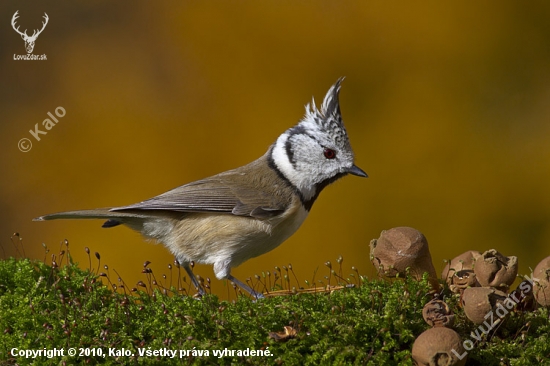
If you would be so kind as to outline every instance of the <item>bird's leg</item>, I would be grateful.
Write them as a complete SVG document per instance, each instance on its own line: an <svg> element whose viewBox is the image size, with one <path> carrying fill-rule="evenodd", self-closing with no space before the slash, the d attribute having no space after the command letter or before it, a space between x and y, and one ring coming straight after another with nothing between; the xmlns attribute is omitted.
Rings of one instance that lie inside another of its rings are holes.
<svg viewBox="0 0 550 366"><path fill-rule="evenodd" d="M203 296L207 293L205 291L199 282L196 278L190 267L190 265L188 262L184 262L182 265L185 270L189 276L193 284L197 289L200 295Z"/></svg>
<svg viewBox="0 0 550 366"><path fill-rule="evenodd" d="M264 294L257 292L247 285L236 278L229 274L227 277L227 279L239 286L242 289L246 291L256 299L264 298Z"/></svg>

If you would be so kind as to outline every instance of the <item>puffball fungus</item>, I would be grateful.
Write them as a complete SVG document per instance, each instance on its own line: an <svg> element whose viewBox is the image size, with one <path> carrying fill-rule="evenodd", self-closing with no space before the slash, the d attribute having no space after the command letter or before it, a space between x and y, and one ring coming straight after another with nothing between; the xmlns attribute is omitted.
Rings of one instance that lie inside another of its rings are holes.
<svg viewBox="0 0 550 366"><path fill-rule="evenodd" d="M533 293L536 300L538 304L545 307L550 306L550 256L542 260L536 267L533 273L533 278L534 282Z"/></svg>
<svg viewBox="0 0 550 366"><path fill-rule="evenodd" d="M487 316L499 303L503 303L507 298L506 293L489 287L472 287L464 290L462 297L462 304L466 315L474 324L481 324L487 320Z"/></svg>
<svg viewBox="0 0 550 366"><path fill-rule="evenodd" d="M416 364L422 366L462 366L466 364L467 357L459 359L458 355L463 355L465 351L463 346L461 337L454 330L444 327L435 327L427 330L418 336L413 345L412 350L412 356Z"/></svg>
<svg viewBox="0 0 550 366"><path fill-rule="evenodd" d="M481 256L481 252L471 250L457 256L448 263L442 271L442 278L445 279L451 290L455 293L461 292L468 287L475 287L480 286L473 269L474 265L476 259Z"/></svg>
<svg viewBox="0 0 550 366"><path fill-rule="evenodd" d="M507 290L515 280L518 272L518 262L517 257L513 256L507 257L503 255L495 249L490 249L477 258L474 265L474 272L480 285L484 287L495 287L501 290Z"/></svg>
<svg viewBox="0 0 550 366"><path fill-rule="evenodd" d="M422 313L423 317L427 324L433 327L444 326L452 326L454 322L454 315L448 304L441 300L434 299L428 302L424 307Z"/></svg>
<svg viewBox="0 0 550 366"><path fill-rule="evenodd" d="M378 239L373 239L370 244L370 255L371 261L377 269L379 274L394 277L399 274L405 276L409 267L409 273L415 278L420 280L425 272L429 273L430 283L435 290L439 289L439 285L429 250L427 240L423 234L414 228L406 227L398 227L383 231Z"/></svg>

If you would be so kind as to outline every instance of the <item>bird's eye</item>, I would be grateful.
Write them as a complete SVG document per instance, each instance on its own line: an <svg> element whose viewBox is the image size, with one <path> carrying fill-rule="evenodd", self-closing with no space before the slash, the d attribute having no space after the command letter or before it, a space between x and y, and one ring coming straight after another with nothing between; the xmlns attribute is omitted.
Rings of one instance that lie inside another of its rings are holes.
<svg viewBox="0 0 550 366"><path fill-rule="evenodd" d="M334 159L336 157L336 153L333 149L325 148L324 150L324 154L325 158L330 159Z"/></svg>

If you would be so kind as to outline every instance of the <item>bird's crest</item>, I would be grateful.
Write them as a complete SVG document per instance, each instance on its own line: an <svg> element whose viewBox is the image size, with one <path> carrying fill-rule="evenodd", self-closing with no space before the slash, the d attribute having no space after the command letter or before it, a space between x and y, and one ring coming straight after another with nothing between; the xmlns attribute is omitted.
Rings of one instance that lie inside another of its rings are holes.
<svg viewBox="0 0 550 366"><path fill-rule="evenodd" d="M339 101L339 93L344 77L340 77L336 82L327 92L321 105L320 111L316 106L314 98L312 98L312 102L306 105L306 113L302 121L306 123L311 122L315 123L321 130L331 135L333 135L336 142L346 141L348 139L346 130L344 126L340 110Z"/></svg>

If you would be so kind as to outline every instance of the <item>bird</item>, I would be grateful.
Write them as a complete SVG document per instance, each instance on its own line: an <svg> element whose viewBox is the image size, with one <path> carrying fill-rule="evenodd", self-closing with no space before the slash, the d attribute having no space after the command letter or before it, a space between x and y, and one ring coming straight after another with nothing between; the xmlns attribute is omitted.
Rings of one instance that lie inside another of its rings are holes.
<svg viewBox="0 0 550 366"><path fill-rule="evenodd" d="M246 165L186 184L144 201L126 206L62 212L36 217L33 221L61 219L107 219L101 227L108 228L124 225L141 233L144 237L164 244L187 273L200 296L206 293L191 269L193 263L212 264L216 278L220 280L227 279L257 299L264 298L262 294L231 275L231 269L250 259L271 251L293 235L304 221L322 190L328 185L349 174L361 177L369 176L354 163L354 154L341 116L339 97L343 77L334 83L326 94L320 107L316 106L314 97L305 107L305 114L298 123L281 134L262 157Z"/></svg>

